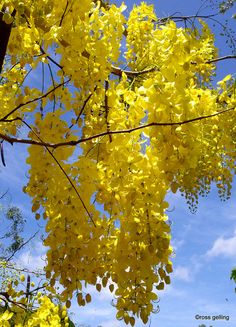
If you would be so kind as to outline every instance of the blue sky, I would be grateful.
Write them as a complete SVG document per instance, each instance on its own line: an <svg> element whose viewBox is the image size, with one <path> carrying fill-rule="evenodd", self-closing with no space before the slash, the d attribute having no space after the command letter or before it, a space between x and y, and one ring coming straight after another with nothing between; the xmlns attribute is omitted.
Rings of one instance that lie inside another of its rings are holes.
<svg viewBox="0 0 236 327"><path fill-rule="evenodd" d="M175 250L175 257L173 258L174 268L171 285L164 291L159 293L160 299L160 312L152 317L149 325L153 327L197 327L202 324L213 327L236 326L236 295L234 291L235 284L229 279L232 267L236 266L236 185L234 185L231 199L226 202L221 202L214 187L209 197L200 199L197 214L191 214L186 203L180 194L168 195L172 211L168 214L172 222L172 244ZM37 230L42 229L41 222L36 222L31 212L31 203L29 197L22 192L22 188L27 182L27 168L25 161L27 154L27 146L15 144L12 148L9 144L5 146L5 158L7 167L0 167L0 194L9 188L9 193L4 202L18 206L27 220L25 234L28 238ZM79 308L74 302L72 305L73 321L95 327L100 325L104 327L112 327L125 326L122 322L116 321L115 316L116 312L110 303L112 298L108 291L104 291L99 294L91 288L89 288L94 300L84 308ZM186 15L196 14L202 1L192 1L161 0L146 2L155 4L157 15L162 16L167 16L176 12ZM43 267L45 251L37 237L26 249L19 254L17 261L19 265L35 269L39 267ZM221 78L226 74L236 72L235 61L225 61L218 63L217 78ZM229 54L230 50L226 47L224 39L219 37L220 32L217 28L217 36L216 43L220 50L219 55ZM208 316L212 319L205 320L194 318L197 316ZM128 9L132 7L134 1L127 1ZM231 20L234 30L236 26L236 20ZM201 14L209 14L210 10L203 10ZM233 9L227 14L230 18L233 13ZM135 325L140 327L145 325L139 322ZM218 316L218 320L213 320L213 316ZM222 319L229 316L229 320ZM118 3L122 1L112 1Z"/></svg>

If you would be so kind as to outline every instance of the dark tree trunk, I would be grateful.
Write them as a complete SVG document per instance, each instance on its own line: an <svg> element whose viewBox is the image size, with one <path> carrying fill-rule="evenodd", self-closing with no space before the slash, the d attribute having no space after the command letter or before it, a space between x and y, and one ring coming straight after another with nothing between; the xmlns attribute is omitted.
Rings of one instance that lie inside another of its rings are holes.
<svg viewBox="0 0 236 327"><path fill-rule="evenodd" d="M11 24L6 24L2 19L2 18L4 14L3 12L0 12L0 74L2 71L2 69L4 61L5 55L6 55L7 47L10 36L12 26L12 22ZM12 14L12 16L15 16L16 11L14 10Z"/></svg>

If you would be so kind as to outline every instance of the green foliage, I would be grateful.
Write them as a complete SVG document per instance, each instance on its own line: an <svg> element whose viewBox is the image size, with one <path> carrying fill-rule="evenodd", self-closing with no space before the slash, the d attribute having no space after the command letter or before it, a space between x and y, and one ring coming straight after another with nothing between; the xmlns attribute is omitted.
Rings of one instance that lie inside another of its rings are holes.
<svg viewBox="0 0 236 327"><path fill-rule="evenodd" d="M75 327L75 325L70 319L69 317L69 327Z"/></svg>
<svg viewBox="0 0 236 327"><path fill-rule="evenodd" d="M209 2L212 9L217 10L221 13L224 14L234 6L236 2L236 0L228 0L224 1L220 0L211 0L207 1ZM203 2L206 3L206 1Z"/></svg>
<svg viewBox="0 0 236 327"><path fill-rule="evenodd" d="M236 268L235 268L231 271L231 275L230 279L232 280L233 279L235 283L236 281Z"/></svg>
<svg viewBox="0 0 236 327"><path fill-rule="evenodd" d="M211 17L210 19L213 23L213 27L218 26L220 30L221 30L220 35L224 38L227 45L234 55L236 52L236 47L235 49L236 39L235 29L236 28L232 27L232 20L227 18L223 21L219 19L219 15L215 15L215 17ZM230 9L234 8L235 4L236 4L236 0L228 0L224 1L218 0L212 0L204 1L202 0L202 6L205 6L206 3L208 3L207 7L211 7L210 8L214 13L215 11L219 14L226 16L226 15ZM236 19L236 14L232 14L232 19Z"/></svg>
<svg viewBox="0 0 236 327"><path fill-rule="evenodd" d="M0 251L0 259L6 259L6 258L11 256L12 255L17 251L18 251L23 244L24 240L22 236L20 235L23 231L25 223L26 222L22 215L22 214L19 208L15 206L10 206L7 210L4 215L5 221L6 223L10 223L7 227L7 232L2 235L1 234L0 240L4 240L4 244L1 244Z"/></svg>
<svg viewBox="0 0 236 327"><path fill-rule="evenodd" d="M229 0L225 1L221 1L219 4L219 9L220 13L224 13L228 10L231 9L236 2L235 0Z"/></svg>

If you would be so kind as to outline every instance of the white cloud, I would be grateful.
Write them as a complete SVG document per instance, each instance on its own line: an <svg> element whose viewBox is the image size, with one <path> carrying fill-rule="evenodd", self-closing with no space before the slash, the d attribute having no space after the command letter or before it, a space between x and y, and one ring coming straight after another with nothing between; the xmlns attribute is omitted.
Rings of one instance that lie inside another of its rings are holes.
<svg viewBox="0 0 236 327"><path fill-rule="evenodd" d="M236 229L233 236L228 238L220 237L217 239L215 241L212 247L207 253L206 255L209 257L223 256L228 257L236 257Z"/></svg>
<svg viewBox="0 0 236 327"><path fill-rule="evenodd" d="M177 239L173 239L171 242L171 244L173 248L173 249L176 253L177 251L178 250L184 245L185 241L183 239L179 240Z"/></svg>
<svg viewBox="0 0 236 327"><path fill-rule="evenodd" d="M24 268L28 269L32 271L41 270L44 268L47 248L43 246L41 242L35 242L35 244L29 250L22 252L19 256L16 261L16 264Z"/></svg>
<svg viewBox="0 0 236 327"><path fill-rule="evenodd" d="M185 292L182 288L181 290L176 288L177 287L173 287L170 283L170 285L166 285L164 290L160 291L158 291L158 297L161 298L165 296L166 298L166 296L170 297L174 297L175 299L175 297L180 298L186 297L186 290Z"/></svg>
<svg viewBox="0 0 236 327"><path fill-rule="evenodd" d="M95 298L99 301L111 301L114 297L115 291L117 287L118 286L114 285L114 291L111 293L108 286L104 288L102 288L100 292L97 291L94 285L88 285L85 290L89 293L90 293L92 297L97 297ZM110 279L108 283L112 281Z"/></svg>
<svg viewBox="0 0 236 327"><path fill-rule="evenodd" d="M38 255L31 255L33 254L29 251L22 253L17 260L17 264L22 267L28 269L32 271L41 270L45 265L45 254L44 256Z"/></svg>
<svg viewBox="0 0 236 327"><path fill-rule="evenodd" d="M91 316L95 317L93 316L102 317L108 317L112 316L112 309L100 307L93 307L89 308L87 307L85 312L83 312L83 316Z"/></svg>
<svg viewBox="0 0 236 327"><path fill-rule="evenodd" d="M100 324L98 325L101 325L103 327L112 327L110 326L115 327L119 327L122 325L118 322L120 321L114 320L107 320L109 321L104 321Z"/></svg>
<svg viewBox="0 0 236 327"><path fill-rule="evenodd" d="M181 280L186 282L190 282L192 279L191 272L190 274L190 269L186 267L182 266L177 266L175 269L174 267L173 278Z"/></svg>

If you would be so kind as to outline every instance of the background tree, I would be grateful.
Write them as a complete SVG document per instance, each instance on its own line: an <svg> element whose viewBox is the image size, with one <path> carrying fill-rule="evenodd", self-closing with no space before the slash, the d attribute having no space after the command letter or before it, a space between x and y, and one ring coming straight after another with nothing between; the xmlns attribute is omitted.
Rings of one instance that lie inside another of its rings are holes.
<svg viewBox="0 0 236 327"><path fill-rule="evenodd" d="M235 0L234 0L218 1L220 0L215 1L209 0L210 4L211 4L212 8L216 8L221 12L219 13L223 13L223 14L228 10L234 6L235 2Z"/></svg>
<svg viewBox="0 0 236 327"><path fill-rule="evenodd" d="M234 55L218 57L213 35L200 15L192 17L173 16L164 18L157 17L152 6L144 4L134 7L127 17L123 13L126 9L124 4L119 7L98 1L48 1L36 2L29 0L18 2L8 0L3 3L2 10L2 36L1 59L7 58L3 64L0 94L1 113L0 122L2 142L11 144L18 143L29 145L27 162L30 166L28 183L23 190L32 197L32 211L37 219L46 219L46 236L44 244L50 248L47 254L46 276L52 288L58 280L63 288L59 298L69 309L72 297L76 296L78 304L82 306L91 301L91 295L85 291L84 284L94 285L98 291L108 285L111 293L115 293L114 305L117 309L117 319L123 319L126 324L134 325L138 316L146 324L151 313L159 310L157 293L170 283L170 275L172 271L170 237L171 227L168 222L166 194L170 191L184 195L192 211L196 210L199 195L207 195L213 182L217 185L219 196L224 200L229 198L235 166L235 79L229 74L214 87L212 82L217 61L236 59ZM28 79L32 71L42 77L41 87L32 86ZM21 135L22 127L28 131L28 136ZM7 164L2 147L2 163ZM126 51L121 54L121 44L125 44ZM176 26L181 20L183 27Z"/></svg>
<svg viewBox="0 0 236 327"><path fill-rule="evenodd" d="M231 274L230 279L234 281L236 284L236 268L233 268L231 272ZM236 289L235 287L235 291L236 293Z"/></svg>
<svg viewBox="0 0 236 327"><path fill-rule="evenodd" d="M0 236L1 242L1 254L0 256L1 260L9 258L15 254L23 245L24 241L23 237L20 235L22 232L24 227L25 221L18 207L12 206L10 207L9 207L4 215L5 215L6 220L10 223L6 228L7 232ZM8 245L5 244L8 243Z"/></svg>
<svg viewBox="0 0 236 327"><path fill-rule="evenodd" d="M46 279L44 271L30 271L26 268L20 268L14 263L18 252L28 246L30 241L36 236L37 232L25 242L21 234L23 232L25 221L19 208L15 206L9 206L6 208L2 204L2 209L3 215L1 223L5 231L1 237L0 278L0 318L1 326L38 326L39 323L45 323L49 320L50 324L55 323L59 326L66 326L73 327L74 325L67 315L66 309L60 302L54 290L53 301L57 300L56 305L51 302L49 298L52 298L52 288L50 288L49 283ZM52 307L48 314L43 313L44 309ZM0 198L6 197L6 193Z"/></svg>

